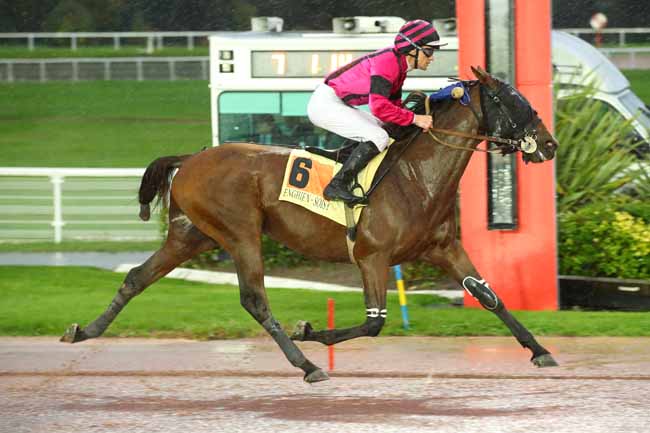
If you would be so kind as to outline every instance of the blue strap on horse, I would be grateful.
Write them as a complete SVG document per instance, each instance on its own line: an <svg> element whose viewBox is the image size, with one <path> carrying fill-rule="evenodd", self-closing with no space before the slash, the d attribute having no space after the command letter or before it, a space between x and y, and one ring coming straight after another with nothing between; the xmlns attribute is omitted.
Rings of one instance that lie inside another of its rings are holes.
<svg viewBox="0 0 650 433"><path fill-rule="evenodd" d="M471 101L469 93L465 87L462 81L459 81L433 93L429 97L430 102L438 102L451 99L456 99L452 94L455 88L461 88L463 92L462 96L458 101L463 105L468 105Z"/></svg>

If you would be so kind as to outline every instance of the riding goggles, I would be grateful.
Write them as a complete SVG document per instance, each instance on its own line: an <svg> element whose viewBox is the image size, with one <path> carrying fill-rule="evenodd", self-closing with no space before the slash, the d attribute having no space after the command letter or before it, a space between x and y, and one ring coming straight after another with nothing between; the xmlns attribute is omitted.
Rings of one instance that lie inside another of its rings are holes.
<svg viewBox="0 0 650 433"><path fill-rule="evenodd" d="M439 49L438 47L428 46L424 46L420 48L423 53L428 57L432 57L435 51Z"/></svg>

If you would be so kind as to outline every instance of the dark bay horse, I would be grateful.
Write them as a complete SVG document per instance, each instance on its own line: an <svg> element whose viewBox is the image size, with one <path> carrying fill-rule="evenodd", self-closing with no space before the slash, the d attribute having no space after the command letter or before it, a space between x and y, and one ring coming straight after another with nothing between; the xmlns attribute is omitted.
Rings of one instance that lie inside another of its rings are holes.
<svg viewBox="0 0 650 433"><path fill-rule="evenodd" d="M473 152L442 146L428 134L420 133L407 145L404 140L393 144L383 164L395 163L371 196L358 224L354 257L362 275L367 320L353 328L315 331L305 321L290 338L272 315L265 290L261 237L263 233L307 257L334 262L349 262L345 227L293 204L278 199L290 148L243 143L224 144L193 155L160 158L149 165L143 177L140 191L141 217L148 218L149 204L156 196L169 196L169 229L165 244L144 263L129 272L110 305L98 318L83 329L74 323L66 332L61 341L76 342L100 336L132 298L186 260L221 245L233 258L238 273L241 304L276 341L292 365L303 370L306 382L327 380L327 374L308 360L292 340L312 340L329 345L357 337L378 335L386 317L387 282L390 265L421 259L442 267L486 308L502 320L523 347L531 350L533 363L539 366L557 365L549 352L536 341L532 334L511 315L501 300L478 273L458 239L455 215L459 182ZM466 83L472 100L468 107L449 100L436 107L434 127L475 134L479 131L504 138L520 139L525 136L535 139L538 151L522 154L526 162L538 163L554 158L557 143L526 100L511 86L495 79L481 69L473 69L478 81ZM444 137L447 144L475 149L481 140L449 135ZM180 168L171 183L170 172L175 168Z"/></svg>

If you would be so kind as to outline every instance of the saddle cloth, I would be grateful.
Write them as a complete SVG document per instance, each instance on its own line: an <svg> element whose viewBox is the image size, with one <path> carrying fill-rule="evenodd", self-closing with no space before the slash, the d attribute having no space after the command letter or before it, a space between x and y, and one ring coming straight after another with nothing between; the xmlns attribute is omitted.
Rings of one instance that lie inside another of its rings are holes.
<svg viewBox="0 0 650 433"><path fill-rule="evenodd" d="M346 222L345 213L345 204L340 201L328 201L323 196L323 191L333 177L343 165L322 156L310 153L302 149L295 149L290 154L286 167L279 200L290 202L296 204L345 226ZM367 191L371 184L375 174L387 151L383 151L372 160L368 164L358 175L358 180L364 191ZM359 219L363 206L355 206L354 211L355 224ZM353 192L359 196L363 196L358 188Z"/></svg>

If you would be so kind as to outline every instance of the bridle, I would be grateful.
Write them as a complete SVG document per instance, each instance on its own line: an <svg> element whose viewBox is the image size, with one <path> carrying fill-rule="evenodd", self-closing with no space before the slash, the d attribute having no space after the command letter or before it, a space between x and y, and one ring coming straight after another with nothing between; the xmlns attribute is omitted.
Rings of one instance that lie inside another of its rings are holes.
<svg viewBox="0 0 650 433"><path fill-rule="evenodd" d="M433 127L428 130L428 134L437 142L447 147L461 150L503 154L503 155L520 151L524 153L533 153L537 151L537 127L541 121L532 108L528 105L529 111L525 120L523 128L519 128L519 124L515 121L509 107L503 103L501 92L508 86L502 82L496 92L487 86L479 84L481 90L488 98L481 97L481 117L470 102L460 104L468 106L479 123L479 130L488 131L487 122L488 111L485 98L498 110L507 121L510 128L519 138L513 139L490 135L465 133L459 131ZM459 146L447 143L437 137L434 132L498 144L496 149L487 149ZM432 115L429 98L425 96L425 111L426 115ZM466 83L461 82L464 89Z"/></svg>
<svg viewBox="0 0 650 433"><path fill-rule="evenodd" d="M530 104L527 104L529 110L522 129L518 129L518 125L508 107L502 101L500 94L506 84L500 82L500 88L495 92L477 81L467 82L459 81L468 97L465 103L461 97L458 102L470 108L479 125L479 131L487 131L489 123L487 119L488 110L485 106L483 95L481 95L481 116L472 105L466 86L472 87L478 84L481 90L486 92L489 99L503 115L507 120L510 127L520 139L512 139L496 136L466 133L460 131L438 128L430 128L428 134L437 142L450 148L473 152L499 153L503 155L520 151L527 153L535 153L537 149L537 127L541 121L536 115ZM452 145L441 140L432 133L434 132L498 144L498 149L484 149ZM398 161L408 148L411 143L420 135L421 129L411 134L404 146L399 151L396 157L384 171L376 175L371 187L363 194L366 198L373 192L392 167ZM429 97L420 91L413 91L407 99L407 103L411 95L423 98L426 115L432 115Z"/></svg>

